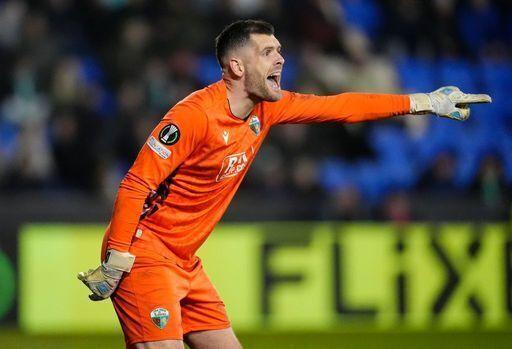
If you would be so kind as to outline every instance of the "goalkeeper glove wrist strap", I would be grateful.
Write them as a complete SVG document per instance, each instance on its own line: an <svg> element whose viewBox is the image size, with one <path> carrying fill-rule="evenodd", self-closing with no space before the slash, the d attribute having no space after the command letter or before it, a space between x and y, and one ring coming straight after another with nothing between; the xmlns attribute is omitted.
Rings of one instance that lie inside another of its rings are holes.
<svg viewBox="0 0 512 349"><path fill-rule="evenodd" d="M122 252L115 250L111 249L107 251L105 261L102 263L104 267L124 272L130 272L135 260L135 256L127 252Z"/></svg>
<svg viewBox="0 0 512 349"><path fill-rule="evenodd" d="M411 94L409 95L410 101L410 112L414 114L430 113L434 111L434 107L433 106L432 101L429 95L425 93L417 93L415 94Z"/></svg>

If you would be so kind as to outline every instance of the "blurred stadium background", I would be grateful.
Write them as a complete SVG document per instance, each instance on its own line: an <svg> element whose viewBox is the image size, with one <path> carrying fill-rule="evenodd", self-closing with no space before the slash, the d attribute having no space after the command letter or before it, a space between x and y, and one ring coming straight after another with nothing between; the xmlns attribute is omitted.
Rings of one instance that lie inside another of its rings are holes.
<svg viewBox="0 0 512 349"><path fill-rule="evenodd" d="M472 118L465 123L420 116L347 126L282 126L271 132L220 227L200 252L227 305L236 331L247 348L488 348L508 347L512 339L512 246L510 218L512 195L512 83L512 3L507 0L170 0L166 1L120 0L0 0L0 348L123 348L123 342L109 303L91 304L74 274L97 263L102 230L108 220L117 187L153 126L172 105L191 92L221 78L213 50L213 38L227 24L238 18L261 18L274 23L286 57L283 87L301 92L327 94L349 91L406 93L430 91L447 84L457 85L466 92L492 94L493 104L474 107Z"/></svg>

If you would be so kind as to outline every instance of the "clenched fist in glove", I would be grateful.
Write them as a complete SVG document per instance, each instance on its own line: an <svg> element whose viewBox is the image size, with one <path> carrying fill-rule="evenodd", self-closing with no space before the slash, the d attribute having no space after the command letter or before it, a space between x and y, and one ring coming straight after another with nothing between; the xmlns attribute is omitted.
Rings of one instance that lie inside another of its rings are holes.
<svg viewBox="0 0 512 349"><path fill-rule="evenodd" d="M117 287L124 272L130 272L136 257L128 252L121 252L111 249L107 251L105 261L96 269L91 269L86 272L80 272L77 277L93 292L89 297L91 300L96 301L102 300L110 297Z"/></svg>

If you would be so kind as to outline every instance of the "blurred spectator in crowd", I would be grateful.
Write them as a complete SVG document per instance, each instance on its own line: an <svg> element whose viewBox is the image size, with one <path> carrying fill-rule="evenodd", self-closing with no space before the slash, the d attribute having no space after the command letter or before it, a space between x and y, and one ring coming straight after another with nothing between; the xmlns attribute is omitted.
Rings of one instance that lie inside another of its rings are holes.
<svg viewBox="0 0 512 349"><path fill-rule="evenodd" d="M0 187L2 191L47 189L93 193L113 198L119 181L133 161L149 132L170 107L189 93L220 78L220 71L213 55L213 38L226 23L241 17L259 17L274 23L286 58L283 80L284 87L302 92L328 94L350 91L405 93L431 90L443 84L459 85L470 92L483 89L495 98L491 108L475 110L474 117L465 124L449 124L426 117L401 118L387 123L332 126L285 126L276 128L264 146L239 194L250 196L265 195L276 202L294 203L287 219L362 219L379 218L401 221L416 219L411 195L472 196L487 207L502 208L511 204L512 162L512 104L507 94L512 86L512 5L506 0L299 0L260 0L140 1L0 0L0 94Z"/></svg>

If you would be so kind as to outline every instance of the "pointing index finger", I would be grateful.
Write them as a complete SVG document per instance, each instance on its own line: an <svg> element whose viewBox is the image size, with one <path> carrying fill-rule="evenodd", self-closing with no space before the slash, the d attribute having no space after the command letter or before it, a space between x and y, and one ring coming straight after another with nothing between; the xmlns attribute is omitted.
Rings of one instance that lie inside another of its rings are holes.
<svg viewBox="0 0 512 349"><path fill-rule="evenodd" d="M461 96L457 98L456 103L457 104L461 104L480 103L491 103L492 99L489 95L485 94L462 94Z"/></svg>

